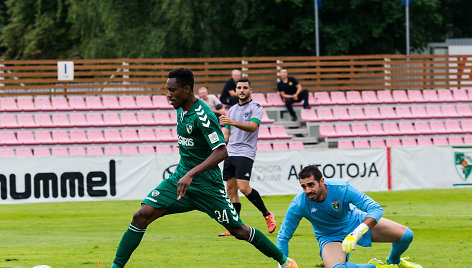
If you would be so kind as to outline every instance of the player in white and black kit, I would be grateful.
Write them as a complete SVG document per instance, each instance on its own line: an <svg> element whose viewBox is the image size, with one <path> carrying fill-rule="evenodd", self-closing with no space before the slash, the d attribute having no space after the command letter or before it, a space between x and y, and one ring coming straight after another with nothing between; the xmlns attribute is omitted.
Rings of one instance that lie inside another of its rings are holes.
<svg viewBox="0 0 472 268"><path fill-rule="evenodd" d="M245 79L241 79L237 81L236 90L239 102L230 108L227 116L224 115L219 118L220 122L225 125L224 131L224 136L227 143L228 158L224 162L223 178L226 183L227 192L239 215L242 208L238 193L239 189L248 199L252 203L260 210L264 217L268 226L268 230L271 234L275 229L276 225L274 214L267 210L261 197L257 191L249 186L249 182L256 153L256 148L258 137L259 126L263 115L263 107L259 104L251 99L251 89L249 80ZM221 236L229 236L229 231L218 235Z"/></svg>

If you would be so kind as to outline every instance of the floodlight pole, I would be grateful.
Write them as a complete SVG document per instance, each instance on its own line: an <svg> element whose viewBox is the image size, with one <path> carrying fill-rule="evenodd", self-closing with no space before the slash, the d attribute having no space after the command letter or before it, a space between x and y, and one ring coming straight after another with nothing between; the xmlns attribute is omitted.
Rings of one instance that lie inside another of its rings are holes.
<svg viewBox="0 0 472 268"><path fill-rule="evenodd" d="M406 0L405 3L405 8L406 26L406 55L410 55L410 37L409 20L409 0Z"/></svg>
<svg viewBox="0 0 472 268"><path fill-rule="evenodd" d="M320 56L319 49L319 34L318 17L318 0L314 0L314 6L315 24L315 32L316 52L316 56Z"/></svg>

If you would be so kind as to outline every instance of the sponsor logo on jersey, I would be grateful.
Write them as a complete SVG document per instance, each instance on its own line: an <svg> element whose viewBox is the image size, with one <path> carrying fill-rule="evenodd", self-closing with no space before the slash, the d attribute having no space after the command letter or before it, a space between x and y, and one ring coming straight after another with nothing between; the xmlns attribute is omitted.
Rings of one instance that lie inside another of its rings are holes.
<svg viewBox="0 0 472 268"><path fill-rule="evenodd" d="M186 127L186 129L189 135L190 134L192 133L192 126L187 124Z"/></svg>
<svg viewBox="0 0 472 268"><path fill-rule="evenodd" d="M192 147L194 146L194 143L193 138L189 138L183 137L179 135L178 136L178 144L181 145Z"/></svg>
<svg viewBox="0 0 472 268"><path fill-rule="evenodd" d="M340 207L340 202L337 200L336 200L332 202L332 207L335 211L339 211Z"/></svg>
<svg viewBox="0 0 472 268"><path fill-rule="evenodd" d="M219 141L219 138L216 132L214 132L208 135L208 136L211 143L213 144Z"/></svg>

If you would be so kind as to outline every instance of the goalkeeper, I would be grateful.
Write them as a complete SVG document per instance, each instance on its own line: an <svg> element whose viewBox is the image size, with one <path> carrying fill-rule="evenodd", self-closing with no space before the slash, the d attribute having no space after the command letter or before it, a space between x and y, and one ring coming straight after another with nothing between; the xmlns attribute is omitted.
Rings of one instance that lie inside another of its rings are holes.
<svg viewBox="0 0 472 268"><path fill-rule="evenodd" d="M320 255L326 268L354 268L359 267L364 268L389 267L412 268L421 268L422 266L400 257L408 248L413 239L413 232L407 227L388 219L382 218L383 210L381 206L371 198L350 185L347 181L334 179L324 180L320 171L316 166L312 165L303 168L299 175L299 181L303 191L296 195L289 207L282 225L277 237L277 246L288 257L288 244L300 222L303 217L311 222L320 250ZM382 261L378 259L371 259L368 264L356 264L348 261L350 253L355 249L356 245L367 247L371 246L372 242L392 242L392 247L389 257Z"/></svg>

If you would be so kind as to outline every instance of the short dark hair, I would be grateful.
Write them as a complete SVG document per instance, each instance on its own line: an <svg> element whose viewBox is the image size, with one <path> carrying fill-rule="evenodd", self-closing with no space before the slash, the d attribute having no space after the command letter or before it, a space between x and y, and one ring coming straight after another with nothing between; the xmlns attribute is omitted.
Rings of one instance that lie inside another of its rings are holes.
<svg viewBox="0 0 472 268"><path fill-rule="evenodd" d="M320 170L314 165L307 165L309 166L305 166L300 172L298 176L299 179L303 179L308 178L312 176L314 176L315 181L320 181L322 177L322 174Z"/></svg>
<svg viewBox="0 0 472 268"><path fill-rule="evenodd" d="M237 83L241 82L243 83L247 82L250 86L251 85L251 81L250 83L249 79L245 78L242 78L238 80Z"/></svg>
<svg viewBox="0 0 472 268"><path fill-rule="evenodd" d="M182 86L184 87L188 85L192 91L193 93L194 85L194 78L193 74L191 70L186 68L176 68L178 69L171 70L168 75L168 78L176 78L176 82Z"/></svg>

